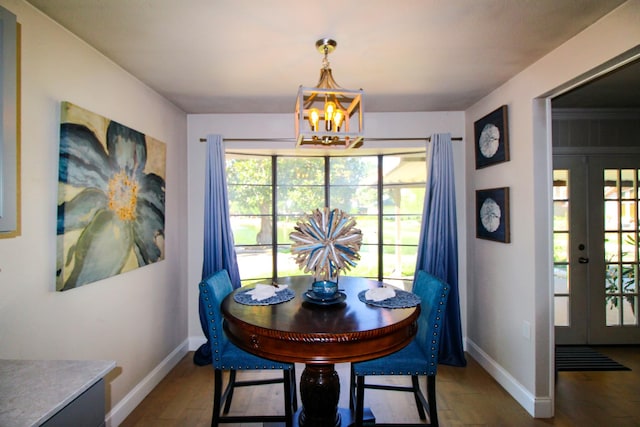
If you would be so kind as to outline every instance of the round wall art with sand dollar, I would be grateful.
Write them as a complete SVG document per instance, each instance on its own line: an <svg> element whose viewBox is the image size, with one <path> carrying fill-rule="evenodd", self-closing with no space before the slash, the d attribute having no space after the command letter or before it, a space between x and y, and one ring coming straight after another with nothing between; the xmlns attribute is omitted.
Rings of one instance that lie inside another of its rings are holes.
<svg viewBox="0 0 640 427"><path fill-rule="evenodd" d="M482 168L509 160L508 127L507 106L504 105L475 122L474 121L475 144L476 169Z"/></svg>
<svg viewBox="0 0 640 427"><path fill-rule="evenodd" d="M497 241L505 243L510 243L509 210L509 187L503 187L476 191L476 236L479 238Z"/></svg>

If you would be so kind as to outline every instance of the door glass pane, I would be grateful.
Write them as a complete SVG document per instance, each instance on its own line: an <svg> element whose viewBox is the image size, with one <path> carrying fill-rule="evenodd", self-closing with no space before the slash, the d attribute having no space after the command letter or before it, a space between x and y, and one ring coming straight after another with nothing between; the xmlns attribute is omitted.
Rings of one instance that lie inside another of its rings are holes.
<svg viewBox="0 0 640 427"><path fill-rule="evenodd" d="M619 259L618 255L619 245L619 238L617 232L606 232L604 237L605 249L605 262L617 262Z"/></svg>
<svg viewBox="0 0 640 427"><path fill-rule="evenodd" d="M619 204L617 200L615 201L605 201L604 204L605 213L604 214L604 224L605 230L617 230L619 227Z"/></svg>
<svg viewBox="0 0 640 427"><path fill-rule="evenodd" d="M623 262L632 262L636 260L636 246L635 233L621 233L621 254Z"/></svg>
<svg viewBox="0 0 640 427"><path fill-rule="evenodd" d="M554 299L554 319L555 326L569 326L569 296L556 296Z"/></svg>
<svg viewBox="0 0 640 427"><path fill-rule="evenodd" d="M604 174L605 181L604 186L605 226L604 240L605 246L605 298L606 326L626 326L638 324L636 311L638 303L637 279L638 263L637 224L637 210L638 202L637 179L639 171L635 169L605 169Z"/></svg>
<svg viewBox="0 0 640 427"><path fill-rule="evenodd" d="M554 289L556 294L569 294L569 284L568 269L568 265L563 265L559 264L554 267Z"/></svg>
<svg viewBox="0 0 640 427"><path fill-rule="evenodd" d="M625 169L620 171L621 175L621 199L635 199L635 169Z"/></svg>
<svg viewBox="0 0 640 427"><path fill-rule="evenodd" d="M569 257L568 256L568 245L569 233L554 233L554 262L568 262Z"/></svg>
<svg viewBox="0 0 640 427"><path fill-rule="evenodd" d="M553 236L554 250L553 254L554 258L554 322L555 326L569 326L570 289L569 240L570 227L569 216L570 211L569 190L569 170L565 169L555 169L553 172L553 205L554 209L553 228L554 232Z"/></svg>
<svg viewBox="0 0 640 427"><path fill-rule="evenodd" d="M635 268L634 264L622 264L621 284L623 293L628 295L629 294L635 292L635 271L634 273Z"/></svg>
<svg viewBox="0 0 640 427"><path fill-rule="evenodd" d="M605 169L604 172L604 199L612 199L616 200L619 199L618 192L618 171L614 169Z"/></svg>
<svg viewBox="0 0 640 427"><path fill-rule="evenodd" d="M616 294L620 292L619 279L620 279L619 268L617 264L609 264L606 268L606 272L605 277L606 281L605 290L607 294Z"/></svg>
<svg viewBox="0 0 640 427"><path fill-rule="evenodd" d="M636 230L636 205L637 203L634 199L629 201L622 201L620 211L621 209L621 228L624 230Z"/></svg>
<svg viewBox="0 0 640 427"><path fill-rule="evenodd" d="M554 200L568 200L568 181L569 177L568 170L564 169L557 169L553 171L553 194Z"/></svg>
<svg viewBox="0 0 640 427"><path fill-rule="evenodd" d="M554 207L554 231L569 231L569 216L568 201L554 201L553 205Z"/></svg>
<svg viewBox="0 0 640 427"><path fill-rule="evenodd" d="M637 315L636 317L637 309L637 303L638 297L629 295L623 299L623 325L637 325Z"/></svg>
<svg viewBox="0 0 640 427"><path fill-rule="evenodd" d="M620 297L610 297L607 302L606 313L606 326L618 326L621 324L620 319Z"/></svg>

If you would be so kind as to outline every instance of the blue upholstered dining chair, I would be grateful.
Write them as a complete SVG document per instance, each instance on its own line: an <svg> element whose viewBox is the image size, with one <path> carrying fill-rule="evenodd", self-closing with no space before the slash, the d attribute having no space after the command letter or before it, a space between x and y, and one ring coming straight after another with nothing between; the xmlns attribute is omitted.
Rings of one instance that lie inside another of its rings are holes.
<svg viewBox="0 0 640 427"><path fill-rule="evenodd" d="M233 289L227 270L221 270L200 283L200 298L205 308L206 319L209 326L212 363L214 370L214 393L212 427L216 427L221 423L285 422L287 427L293 426L293 414L297 409L297 401L295 381L295 364L277 362L262 358L242 350L229 341L223 330L223 319L220 309L221 302ZM235 387L255 386L276 383L284 383L284 403L285 415L263 415L227 416L230 407ZM283 376L279 378L247 380L240 381L236 380L236 371L251 370L270 370L283 370ZM229 383L222 393L223 371L229 371ZM221 409L224 402L224 408L221 415Z"/></svg>
<svg viewBox="0 0 640 427"><path fill-rule="evenodd" d="M355 402L356 426L362 426L364 403L364 392L366 388L373 389L412 392L416 402L418 412L421 420L426 421L425 409L429 416L430 425L436 427L438 423L436 400L436 378L441 332L450 286L434 276L424 271L419 271L413 286L412 292L419 296L421 301L420 306L421 310L418 320L418 329L415 339L406 347L387 356L363 362L352 363L351 368L350 395L350 405L352 410ZM406 386L365 383L365 376L396 375L411 376L412 386ZM419 375L426 375L427 398L426 399L419 386ZM392 424L375 424L379 425L394 425Z"/></svg>

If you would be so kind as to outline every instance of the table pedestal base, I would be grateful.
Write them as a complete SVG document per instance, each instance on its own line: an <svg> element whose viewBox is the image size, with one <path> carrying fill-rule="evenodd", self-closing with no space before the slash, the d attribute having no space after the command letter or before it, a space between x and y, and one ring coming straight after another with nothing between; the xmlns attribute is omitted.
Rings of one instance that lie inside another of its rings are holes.
<svg viewBox="0 0 640 427"><path fill-rule="evenodd" d="M302 404L302 409L298 419L300 426L309 427L337 427L341 425L341 416L338 410L338 404L340 392L340 380L333 364L306 364L305 368L301 376L300 385L300 393Z"/></svg>
<svg viewBox="0 0 640 427"><path fill-rule="evenodd" d="M300 393L302 404L300 410L294 415L294 427L343 427L355 425L355 414L348 409L338 408L338 403L340 395L340 380L334 364L306 364L300 380ZM365 423L371 425L376 422L371 411L366 411L365 416Z"/></svg>
<svg viewBox="0 0 640 427"><path fill-rule="evenodd" d="M347 408L338 408L339 413L341 422L340 427L355 427L355 411L351 411ZM370 409L365 407L364 409L363 426L375 426L375 418L373 414ZM293 427L300 427L299 421L299 417L303 409L299 409L294 416L294 420ZM264 423L262 427L284 427L286 423Z"/></svg>

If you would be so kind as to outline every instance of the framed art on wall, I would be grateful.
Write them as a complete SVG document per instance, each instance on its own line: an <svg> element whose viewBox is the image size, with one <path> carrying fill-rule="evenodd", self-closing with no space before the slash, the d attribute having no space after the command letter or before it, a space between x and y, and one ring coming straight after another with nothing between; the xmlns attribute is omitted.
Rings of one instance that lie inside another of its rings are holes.
<svg viewBox="0 0 640 427"><path fill-rule="evenodd" d="M61 102L58 193L56 290L66 291L164 260L166 144L140 132L68 102Z"/></svg>
<svg viewBox="0 0 640 427"><path fill-rule="evenodd" d="M14 14L0 6L0 169L0 238L19 237L21 224L20 167L20 26Z"/></svg>
<svg viewBox="0 0 640 427"><path fill-rule="evenodd" d="M508 116L507 111L507 106L504 105L473 123L474 125L474 132L476 169L479 169L509 160Z"/></svg>
<svg viewBox="0 0 640 427"><path fill-rule="evenodd" d="M476 237L478 238L496 241L506 243L510 243L510 223L509 200L509 188L506 187L481 190L476 190Z"/></svg>

